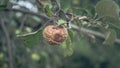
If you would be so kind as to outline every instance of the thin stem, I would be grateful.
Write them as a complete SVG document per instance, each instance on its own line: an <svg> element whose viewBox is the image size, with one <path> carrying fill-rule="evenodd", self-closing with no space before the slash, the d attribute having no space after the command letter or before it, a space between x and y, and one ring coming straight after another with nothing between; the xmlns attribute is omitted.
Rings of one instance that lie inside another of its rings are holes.
<svg viewBox="0 0 120 68"><path fill-rule="evenodd" d="M13 63L13 59L12 48L10 38L8 31L5 25L5 23L2 19L1 22L1 26L5 34L5 35L7 42L8 55L9 61L8 60L9 64L9 68L14 68Z"/></svg>
<svg viewBox="0 0 120 68"><path fill-rule="evenodd" d="M24 16L19 29L20 29L21 33L24 27L25 22L27 18L27 15L24 15Z"/></svg>

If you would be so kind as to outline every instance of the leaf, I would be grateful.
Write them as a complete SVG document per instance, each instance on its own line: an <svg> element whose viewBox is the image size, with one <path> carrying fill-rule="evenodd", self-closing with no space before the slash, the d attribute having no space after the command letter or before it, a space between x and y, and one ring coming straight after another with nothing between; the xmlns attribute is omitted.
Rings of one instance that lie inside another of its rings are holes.
<svg viewBox="0 0 120 68"><path fill-rule="evenodd" d="M65 40L61 46L64 51L64 56L66 57L67 56L71 56L73 54L72 43L70 38L69 36L66 40L66 42Z"/></svg>
<svg viewBox="0 0 120 68"><path fill-rule="evenodd" d="M91 16L91 17L95 16L95 9L93 5L89 5L85 7L84 10L86 11L87 15Z"/></svg>
<svg viewBox="0 0 120 68"><path fill-rule="evenodd" d="M34 46L35 45L37 45L40 41L42 37L42 30L38 30L38 31L31 33L20 35L18 35L18 38L23 41L24 41L24 45L30 48Z"/></svg>
<svg viewBox="0 0 120 68"><path fill-rule="evenodd" d="M112 45L117 37L115 30L111 29L109 29L106 34L105 41L104 40L103 44L108 45Z"/></svg>
<svg viewBox="0 0 120 68"><path fill-rule="evenodd" d="M7 4L9 1L10 0L1 0L0 3L0 9L6 8Z"/></svg>
<svg viewBox="0 0 120 68"><path fill-rule="evenodd" d="M70 3L71 5L71 1L69 0L60 0L61 6L62 9L66 12L71 8Z"/></svg>
<svg viewBox="0 0 120 68"><path fill-rule="evenodd" d="M85 11L85 9L77 7L72 10L74 10L73 13L75 13L77 15L84 15L88 13Z"/></svg>
<svg viewBox="0 0 120 68"><path fill-rule="evenodd" d="M106 19L105 17L105 21L108 22L106 23L110 25L108 26L114 27L120 30L120 19L116 18L107 17Z"/></svg>
<svg viewBox="0 0 120 68"><path fill-rule="evenodd" d="M98 2L96 6L96 13L97 11L98 15L108 17L106 16L111 17L115 17L115 18L119 17L119 8L118 3L117 5L114 1L110 0L102 0Z"/></svg>
<svg viewBox="0 0 120 68"><path fill-rule="evenodd" d="M57 23L59 27L60 26L63 25L67 23L65 20L61 19L59 19Z"/></svg>
<svg viewBox="0 0 120 68"><path fill-rule="evenodd" d="M109 24L114 27L120 30L120 22L110 22Z"/></svg>
<svg viewBox="0 0 120 68"><path fill-rule="evenodd" d="M54 15L53 14L51 10L52 6L51 4L47 3L45 5L45 11L46 15L50 17Z"/></svg>
<svg viewBox="0 0 120 68"><path fill-rule="evenodd" d="M69 29L68 28L68 33L71 41L73 41L73 31Z"/></svg>

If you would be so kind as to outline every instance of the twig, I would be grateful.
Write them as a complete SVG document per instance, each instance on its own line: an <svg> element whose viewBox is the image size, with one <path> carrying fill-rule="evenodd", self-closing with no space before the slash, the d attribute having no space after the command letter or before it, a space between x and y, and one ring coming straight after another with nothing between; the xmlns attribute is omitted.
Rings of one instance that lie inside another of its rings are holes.
<svg viewBox="0 0 120 68"><path fill-rule="evenodd" d="M41 18L45 20L49 20L50 18L46 16L44 15L46 14L40 14L33 12L25 10L18 9L10 8L5 8L2 10L6 11L10 11L17 12L21 12L25 14L29 14L34 15Z"/></svg>
<svg viewBox="0 0 120 68"><path fill-rule="evenodd" d="M5 28L5 23L2 19L1 22L1 26L5 34L7 40L7 44L8 54L9 58L8 56L9 60L8 63L9 61L9 68L14 68L13 63L13 57L12 50L11 43L8 31L6 27Z"/></svg>
<svg viewBox="0 0 120 68"><path fill-rule="evenodd" d="M56 0L56 4L59 9L61 8L60 1L61 0Z"/></svg>
<svg viewBox="0 0 120 68"><path fill-rule="evenodd" d="M82 32L86 34L90 34L94 35L98 37L100 37L104 39L105 39L105 35L99 32L87 29L82 27L80 28L77 26L73 24L71 24L71 27L76 30L80 30ZM115 42L115 43L120 44L120 39L116 39Z"/></svg>
<svg viewBox="0 0 120 68"><path fill-rule="evenodd" d="M25 15L24 14L23 19L21 23L20 28L19 28L21 32L22 32L25 22L26 18L27 20L27 15Z"/></svg>

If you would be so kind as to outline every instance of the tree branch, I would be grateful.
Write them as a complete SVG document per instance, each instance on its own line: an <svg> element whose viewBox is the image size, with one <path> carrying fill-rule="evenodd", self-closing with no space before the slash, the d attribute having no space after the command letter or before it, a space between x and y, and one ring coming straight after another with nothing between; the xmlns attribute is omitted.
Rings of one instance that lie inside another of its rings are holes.
<svg viewBox="0 0 120 68"><path fill-rule="evenodd" d="M89 33L102 38L105 39L105 35L99 32L88 29L81 27L83 28L80 28L77 26L73 24L72 23L72 28L76 30L79 30L84 33L88 33L89 35ZM49 20L51 19L43 14L40 14L28 11L17 9L9 8L5 8L4 11L9 11L20 12L28 14L34 15L47 20ZM116 38L115 43L120 44L120 39L117 39Z"/></svg>
<svg viewBox="0 0 120 68"><path fill-rule="evenodd" d="M88 29L82 27L80 28L77 26L73 24L71 24L71 27L76 30L80 30L82 32L86 34L91 34L101 38L105 39L105 35L99 32ZM115 43L120 44L120 39L116 39L115 42Z"/></svg>
<svg viewBox="0 0 120 68"><path fill-rule="evenodd" d="M46 14L40 14L26 10L17 9L13 8L5 8L2 10L6 11L10 11L17 12L21 12L25 14L29 14L34 15L40 18L47 20L48 20L50 19L46 16L44 15Z"/></svg>
<svg viewBox="0 0 120 68"><path fill-rule="evenodd" d="M9 64L9 68L14 68L13 63L13 56L12 52L11 43L10 39L9 34L6 27L5 28L5 23L2 19L1 21L1 26L5 34L6 40L7 38L7 44L8 54L9 62L8 60Z"/></svg>

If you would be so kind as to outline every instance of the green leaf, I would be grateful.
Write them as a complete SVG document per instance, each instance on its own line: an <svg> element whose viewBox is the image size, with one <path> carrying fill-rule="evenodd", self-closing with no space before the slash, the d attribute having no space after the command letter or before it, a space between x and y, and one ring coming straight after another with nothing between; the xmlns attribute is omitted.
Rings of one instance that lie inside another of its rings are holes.
<svg viewBox="0 0 120 68"><path fill-rule="evenodd" d="M104 40L103 44L108 45L112 45L117 37L115 30L111 29L109 29L106 33L105 42Z"/></svg>
<svg viewBox="0 0 120 68"><path fill-rule="evenodd" d="M111 17L115 17L115 18L119 17L119 8L118 3L117 5L114 1L110 0L102 0L98 2L96 6L96 13L97 11L98 15L108 17L106 16Z"/></svg>
<svg viewBox="0 0 120 68"><path fill-rule="evenodd" d="M52 7L51 4L47 3L46 5L45 3L45 12L47 16L52 17L53 15L53 14L51 10Z"/></svg>
<svg viewBox="0 0 120 68"><path fill-rule="evenodd" d="M114 27L120 30L120 22L110 22L109 24Z"/></svg>
<svg viewBox="0 0 120 68"><path fill-rule="evenodd" d="M120 19L116 18L107 17L106 19L105 17L105 21L108 22L106 23L110 25L108 26L114 27L120 30Z"/></svg>
<svg viewBox="0 0 120 68"><path fill-rule="evenodd" d="M66 13L71 7L70 4L71 6L71 1L69 0L60 0L62 10L63 9Z"/></svg>
<svg viewBox="0 0 120 68"><path fill-rule="evenodd" d="M68 29L68 33L71 41L73 41L73 31L70 29Z"/></svg>
<svg viewBox="0 0 120 68"><path fill-rule="evenodd" d="M77 7L72 9L74 10L73 13L75 13L77 15L84 15L88 13L85 11L85 9Z"/></svg>
<svg viewBox="0 0 120 68"><path fill-rule="evenodd" d="M87 15L91 16L91 17L95 16L95 9L93 5L89 5L85 7L84 10L86 11Z"/></svg>
<svg viewBox="0 0 120 68"><path fill-rule="evenodd" d="M61 19L59 19L57 23L59 27L60 26L63 25L67 23L65 20Z"/></svg>
<svg viewBox="0 0 120 68"><path fill-rule="evenodd" d="M26 34L16 36L21 40L24 41L24 45L30 48L34 46L35 45L37 45L40 41L42 37L42 30L38 30L38 31Z"/></svg>
<svg viewBox="0 0 120 68"><path fill-rule="evenodd" d="M111 25L109 26L112 26L120 30L120 21L114 21L116 22L111 22L107 23Z"/></svg>
<svg viewBox="0 0 120 68"><path fill-rule="evenodd" d="M64 52L64 56L66 57L67 56L71 56L73 54L72 43L70 37L70 36L66 39L67 40L62 43L64 44L61 44L61 46Z"/></svg>
<svg viewBox="0 0 120 68"><path fill-rule="evenodd" d="M8 4L9 0L1 0L0 3L0 9L6 8L7 4Z"/></svg>

